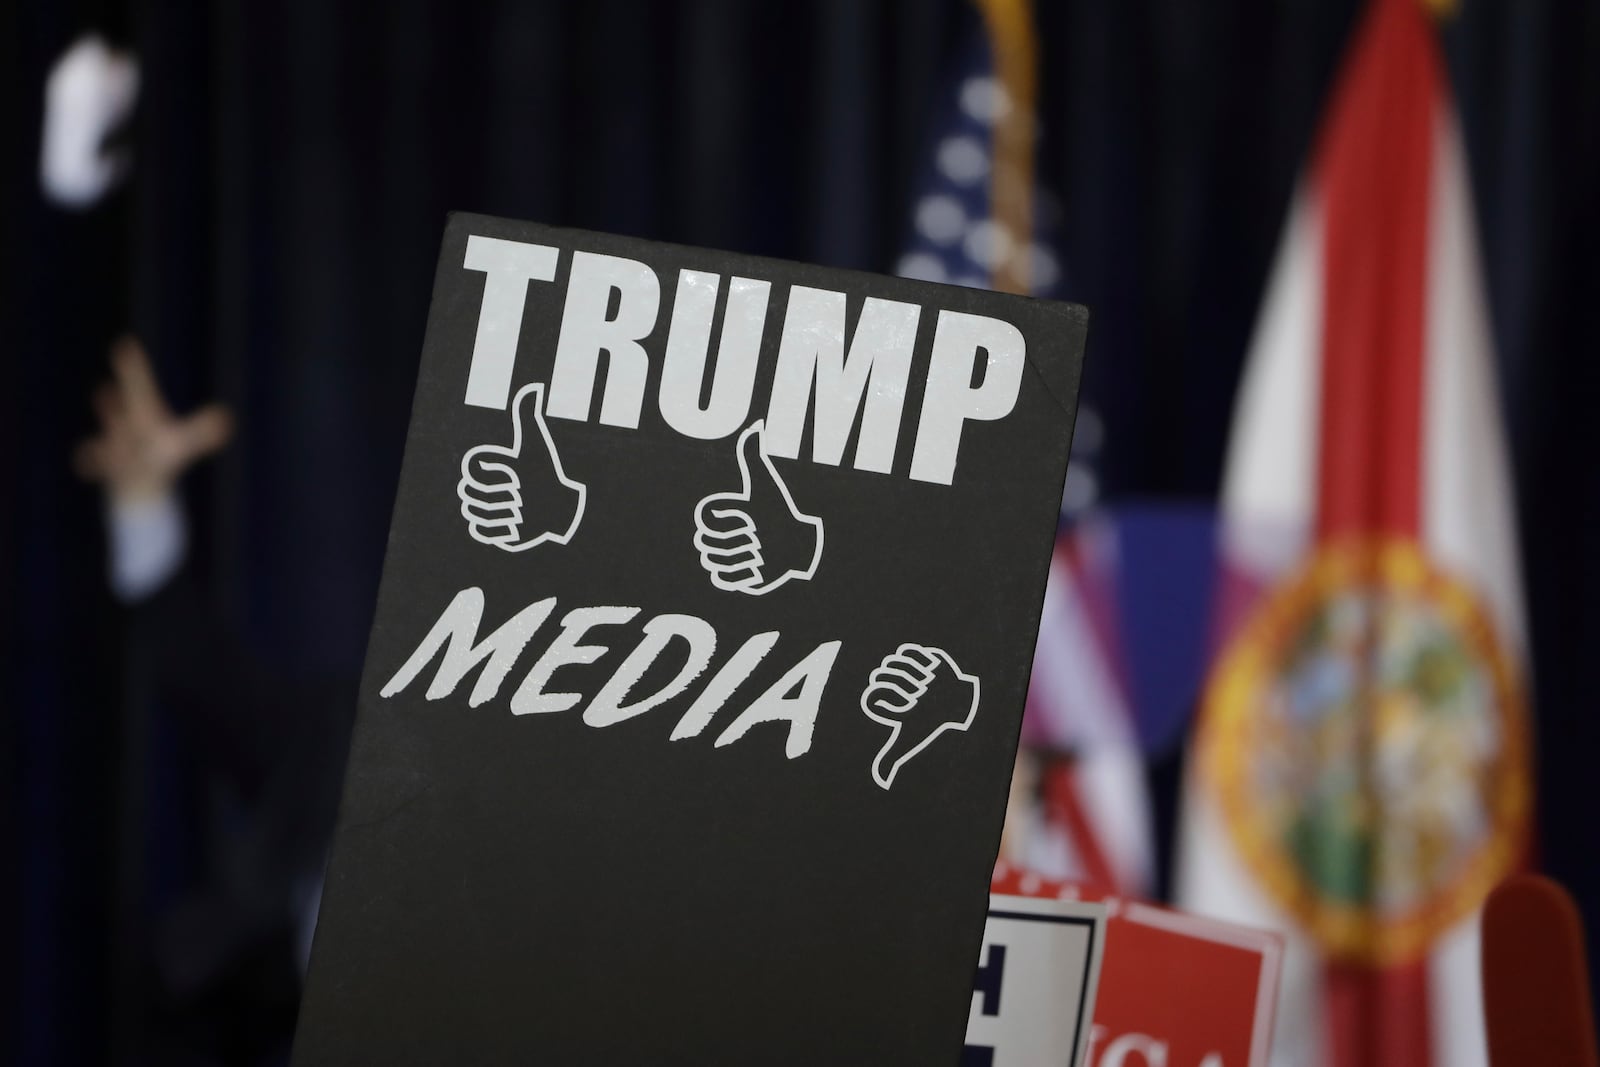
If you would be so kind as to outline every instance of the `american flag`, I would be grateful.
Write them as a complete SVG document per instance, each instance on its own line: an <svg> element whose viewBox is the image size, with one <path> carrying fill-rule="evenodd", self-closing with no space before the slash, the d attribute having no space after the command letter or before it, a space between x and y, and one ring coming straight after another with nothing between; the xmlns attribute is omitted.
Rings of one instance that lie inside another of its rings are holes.
<svg viewBox="0 0 1600 1067"><path fill-rule="evenodd" d="M913 204L911 231L895 272L904 277L981 288L1013 288L1041 298L1063 298L1068 290L1058 246L1061 224L1060 202L1032 174L1032 152L1017 160L997 149L1008 122L1023 125L1030 140L1038 131L1030 101L1020 101L996 71L995 48L987 25L969 36L953 67L933 125L935 132ZM1104 448L1105 428L1093 405L1080 397L1071 461L1063 497L1063 519L1074 519L1088 512L1100 497L1095 462ZM1028 232L1019 233L1007 217L1017 215L1031 224ZM1019 199L1027 205L1020 213L1011 209Z"/></svg>
<svg viewBox="0 0 1600 1067"><path fill-rule="evenodd" d="M1035 751L1055 753L1038 761L1027 755L1020 764L1002 859L1045 876L1094 883L1132 895L1147 893L1154 878L1149 809L1137 739L1105 590L1115 545L1103 523L1086 521L1100 496L1094 464L1104 448L1104 427L1092 405L1081 399L1062 506L1063 533L1053 560L1023 734ZM902 277L1060 298L1068 291L1058 245L1062 214L1056 201L1038 182L1033 166L1037 124L1032 101L1031 41L1004 38L1019 26L988 9L955 61L938 107L927 165L914 198L911 233L896 269Z"/></svg>

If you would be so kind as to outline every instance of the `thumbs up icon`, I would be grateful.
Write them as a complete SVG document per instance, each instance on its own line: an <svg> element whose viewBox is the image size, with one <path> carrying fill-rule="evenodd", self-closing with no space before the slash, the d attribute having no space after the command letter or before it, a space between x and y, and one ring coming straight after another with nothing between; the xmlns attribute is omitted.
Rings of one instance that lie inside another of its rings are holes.
<svg viewBox="0 0 1600 1067"><path fill-rule="evenodd" d="M870 719L890 729L890 734L878 753L871 772L875 782L887 791L901 768L944 732L969 730L978 709L980 684L976 676L962 672L948 653L939 648L907 643L885 658L872 673L861 699L861 709Z"/></svg>
<svg viewBox="0 0 1600 1067"><path fill-rule="evenodd" d="M479 445L464 453L457 490L470 535L477 541L516 553L548 541L566 545L579 527L586 500L586 486L566 476L543 415L543 384L524 385L512 401L512 441L509 447L492 444Z"/></svg>
<svg viewBox="0 0 1600 1067"><path fill-rule="evenodd" d="M819 518L801 513L765 450L763 420L758 420L740 434L736 454L742 485L738 491L713 494L702 499L696 506L694 543L704 567L716 588L761 596L794 579L808 580L814 576L822 554L824 526Z"/></svg>

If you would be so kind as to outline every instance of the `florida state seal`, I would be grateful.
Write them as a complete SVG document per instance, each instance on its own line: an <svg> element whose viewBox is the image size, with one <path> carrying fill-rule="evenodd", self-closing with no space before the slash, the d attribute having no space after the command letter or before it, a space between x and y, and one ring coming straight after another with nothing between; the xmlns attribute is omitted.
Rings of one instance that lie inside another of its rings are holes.
<svg viewBox="0 0 1600 1067"><path fill-rule="evenodd" d="M1440 571L1410 541L1384 540L1338 543L1322 547L1302 570L1266 598L1225 652L1207 687L1198 739L1199 769L1219 803L1236 846L1270 893L1332 956L1382 965L1415 960L1441 934L1478 908L1490 888L1521 859L1530 805L1526 713L1519 680L1483 606L1466 586Z"/></svg>

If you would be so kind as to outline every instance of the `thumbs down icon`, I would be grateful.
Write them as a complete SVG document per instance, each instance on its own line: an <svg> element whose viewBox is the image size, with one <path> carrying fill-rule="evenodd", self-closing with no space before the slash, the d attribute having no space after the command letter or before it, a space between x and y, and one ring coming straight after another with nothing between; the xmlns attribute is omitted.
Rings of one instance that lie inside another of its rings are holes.
<svg viewBox="0 0 1600 1067"><path fill-rule="evenodd" d="M514 553L548 541L566 545L575 533L585 510L586 486L566 476L545 420L543 384L524 385L512 401L511 445L483 444L468 450L463 457L457 490L470 535L476 540Z"/></svg>
<svg viewBox="0 0 1600 1067"><path fill-rule="evenodd" d="M791 581L812 579L820 562L823 544L822 519L801 512L764 448L763 422L759 419L740 434L736 456L741 479L740 490L709 495L696 504L694 543L704 567L716 588L761 596Z"/></svg>
<svg viewBox="0 0 1600 1067"><path fill-rule="evenodd" d="M891 730L873 763L872 774L874 781L885 790L890 788L902 767L946 732L969 730L978 709L980 685L977 676L962 672L947 651L937 648L908 642L886 657L872 673L861 699L861 708L868 718Z"/></svg>

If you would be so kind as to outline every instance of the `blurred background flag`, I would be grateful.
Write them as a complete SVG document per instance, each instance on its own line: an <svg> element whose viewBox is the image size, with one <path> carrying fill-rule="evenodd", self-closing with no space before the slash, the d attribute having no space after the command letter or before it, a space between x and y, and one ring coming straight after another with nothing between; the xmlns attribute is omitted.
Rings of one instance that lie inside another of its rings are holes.
<svg viewBox="0 0 1600 1067"><path fill-rule="evenodd" d="M1023 734L1024 741L1003 857L1009 864L1045 877L1083 883L1137 897L1155 892L1158 852L1144 759L1175 744L1191 708L1203 665L1203 606L1210 594L1213 522L1211 506L1104 504L1098 467L1108 436L1089 383L1085 383L1062 503L1062 530L1050 572ZM904 276L1054 298L1067 292L1061 247L1061 209L1036 172L1036 149L1042 130L1036 106L1038 45L1032 11L1020 0L977 2L939 96L928 157L913 200L911 233L896 269Z"/></svg>
<svg viewBox="0 0 1600 1067"><path fill-rule="evenodd" d="M1065 532L1052 563L1023 735L1030 750L1019 755L1001 860L1046 877L1071 879L1137 895L1149 891L1153 863L1148 800L1121 677L1113 658L1104 596L1092 611L1071 534ZM1036 107L1038 46L1031 8L1024 0L976 0L936 103L928 157L913 199L911 233L896 269L901 276L1037 296L1059 296L1064 284L1055 244L1060 212L1039 185L1035 164L1039 125ZM1080 449L1081 431L1076 437L1062 506L1065 526L1094 504L1093 450Z"/></svg>
<svg viewBox="0 0 1600 1067"><path fill-rule="evenodd" d="M1286 226L1237 403L1222 503L1219 651L1209 678L1187 774L1178 902L1195 910L1290 933L1274 1062L1315 1065L1467 1065L1484 1062L1476 919L1489 888L1526 860L1531 814L1524 625L1511 485L1461 136L1428 10L1417 0L1372 0L1352 40Z"/></svg>
<svg viewBox="0 0 1600 1067"><path fill-rule="evenodd" d="M1152 814L1122 648L1116 581L1119 571L1119 529L1110 514L1097 514L1073 523L1060 535L1050 568L1022 734L1025 755L1019 760L1019 779L1038 793L1038 806L1017 813L1016 840L1005 859L1037 874L1141 896L1153 892L1155 871Z"/></svg>

